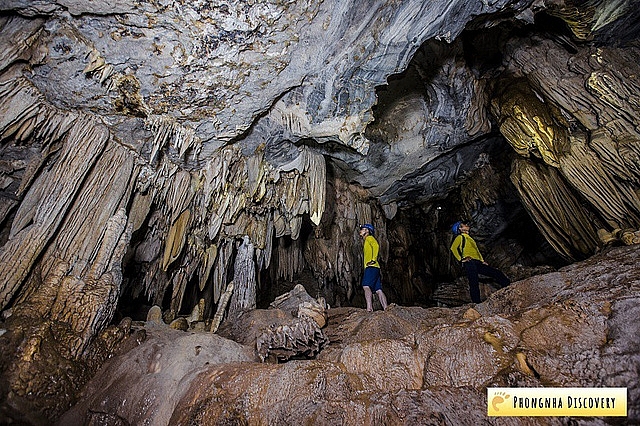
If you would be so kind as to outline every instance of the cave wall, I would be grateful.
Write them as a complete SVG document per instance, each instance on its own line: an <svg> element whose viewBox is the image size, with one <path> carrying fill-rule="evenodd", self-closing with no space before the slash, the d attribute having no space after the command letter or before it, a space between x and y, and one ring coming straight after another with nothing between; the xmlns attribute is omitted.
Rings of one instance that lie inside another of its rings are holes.
<svg viewBox="0 0 640 426"><path fill-rule="evenodd" d="M551 246L568 260L588 257L606 241L636 242L640 218L638 143L638 44L628 31L624 47L612 45L603 24L567 44L565 34L526 34L541 6L531 1L499 1L488 4L443 1L369 2L364 6L357 1L235 3L173 2L35 2L3 1L0 23L0 146L1 152L0 239L0 305L7 332L0 336L11 350L3 356L2 371L30 372L2 375L2 392L10 397L3 407L25 411L33 404L54 418L74 397L62 384L52 393L33 391L41 365L37 349L46 345L80 371L93 368L107 331L123 297L162 306L170 320L205 300L205 311L212 314L229 282L241 278L234 265L246 235L252 246L258 293L270 291L281 282L294 284L305 271L333 305L357 304L360 255L357 224L373 221L381 244L381 256L390 272L390 295L400 301L429 297L429 274L444 274L448 223L465 214L489 230L501 231L510 219L501 206L505 167L496 169L491 149L507 140L516 156L510 176L525 209ZM499 30L489 61L480 62L469 43L457 38L467 26L478 33L507 21L514 29ZM421 235L408 232L415 222L403 219L413 209L435 217L438 205L444 208ZM602 0L581 18L583 23L599 22ZM570 4L553 10L554 15L571 23ZM438 259L426 264L419 257Z"/></svg>

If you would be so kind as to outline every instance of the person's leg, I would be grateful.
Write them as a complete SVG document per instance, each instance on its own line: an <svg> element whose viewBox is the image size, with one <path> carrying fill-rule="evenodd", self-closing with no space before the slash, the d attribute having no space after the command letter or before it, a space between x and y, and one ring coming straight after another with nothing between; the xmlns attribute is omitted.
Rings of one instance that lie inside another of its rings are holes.
<svg viewBox="0 0 640 426"><path fill-rule="evenodd" d="M383 309L385 311L388 305L386 297L383 291L382 290L381 273L378 267L377 276L377 278L375 284L373 288L377 295Z"/></svg>
<svg viewBox="0 0 640 426"><path fill-rule="evenodd" d="M377 289L376 293L378 296L380 302L384 310L386 310L388 305L386 297L382 290L382 289L378 290Z"/></svg>
<svg viewBox="0 0 640 426"><path fill-rule="evenodd" d="M510 283L509 278L504 275L501 271L497 269L479 262L477 269L477 273L493 278L501 288L507 287Z"/></svg>
<svg viewBox="0 0 640 426"><path fill-rule="evenodd" d="M372 277L376 277L373 279L374 285L372 286L372 290L375 291L378 296L378 298L383 309L386 310L387 306L387 300L385 295L382 290L381 272L379 268L371 268L373 269L372 273Z"/></svg>
<svg viewBox="0 0 640 426"><path fill-rule="evenodd" d="M372 295L379 283L380 279L379 268L370 267L366 267L363 274L362 285L364 290L367 307L367 311L372 312L373 310L372 299Z"/></svg>
<svg viewBox="0 0 640 426"><path fill-rule="evenodd" d="M363 286L368 313L373 311L372 302L372 292L371 290L367 285Z"/></svg>
<svg viewBox="0 0 640 426"><path fill-rule="evenodd" d="M464 262L463 265L465 269L469 283L469 289L472 302L477 303L481 303L479 284L478 277L478 272L477 265L481 263L470 259L470 261Z"/></svg>

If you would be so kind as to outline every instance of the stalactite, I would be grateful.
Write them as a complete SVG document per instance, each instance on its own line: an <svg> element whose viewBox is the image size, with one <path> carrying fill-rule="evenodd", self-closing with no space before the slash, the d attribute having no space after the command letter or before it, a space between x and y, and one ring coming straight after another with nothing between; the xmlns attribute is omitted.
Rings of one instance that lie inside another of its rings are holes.
<svg viewBox="0 0 640 426"><path fill-rule="evenodd" d="M232 240L225 240L219 243L219 247L217 259L214 269L215 273L213 278L214 294L214 301L218 301L226 286L228 281L227 278L230 274L228 274L228 267L230 267L233 253L233 244Z"/></svg>
<svg viewBox="0 0 640 426"><path fill-rule="evenodd" d="M170 146L178 151L178 158L184 159L188 150L193 149L197 154L201 149L202 142L196 135L193 129L180 124L168 116L150 116L147 120L147 124L154 134L153 146L150 158L150 163L156 163L159 154L165 146Z"/></svg>
<svg viewBox="0 0 640 426"><path fill-rule="evenodd" d="M105 58L95 49L91 49L87 54L88 64L83 71L86 75L96 75L100 84L104 84L108 79L109 81L108 89L113 88L113 82L112 78L115 72L114 67L106 62Z"/></svg>
<svg viewBox="0 0 640 426"><path fill-rule="evenodd" d="M460 194L462 199L462 203L466 212L472 212L477 208L476 204L480 202L487 206L495 204L499 198L499 194L500 179L491 165L489 161L489 157L484 153L479 155L474 165L474 169L461 179L461 185Z"/></svg>
<svg viewBox="0 0 640 426"><path fill-rule="evenodd" d="M0 44L0 70L3 71L13 63L19 60L24 60L31 57L34 60L40 60L44 52L34 52L33 47L44 30L44 19L26 19L17 15L6 14L1 18L0 23L3 34L3 43Z"/></svg>
<svg viewBox="0 0 640 426"><path fill-rule="evenodd" d="M151 210L151 206L153 201L153 194L147 193L135 192L133 198L131 207L129 212L130 218L133 225L133 232L137 231L142 225L148 216Z"/></svg>
<svg viewBox="0 0 640 426"><path fill-rule="evenodd" d="M205 241L217 242L221 239L246 234L254 244L257 268L262 269L270 266L273 239L289 235L294 240L298 239L302 225L302 216L310 213L310 192L314 201L314 220L320 219L324 206L324 193L325 167L324 158L303 147L299 156L290 167L276 171L265 162L260 148L246 160L239 156L237 149L230 147L219 150L201 171L193 200L194 216L189 232L193 235L194 244L200 245L201 262L207 261ZM225 278L229 267L230 253L223 244L219 246L216 264L210 267L213 273L204 275L200 272L201 286L207 285L201 280L205 277L212 276L213 302L217 303L226 283ZM291 252L293 259L279 259L285 275L291 277L303 267L302 254Z"/></svg>
<svg viewBox="0 0 640 426"><path fill-rule="evenodd" d="M136 248L134 261L145 266L145 274L139 283L135 283L131 291L134 298L143 293L153 304L161 305L165 289L170 284L166 273L162 268L161 255L167 227L166 218L158 210L151 212L143 241Z"/></svg>
<svg viewBox="0 0 640 426"><path fill-rule="evenodd" d="M547 108L524 82L519 82L507 88L501 95L499 104L494 103L494 113L501 118L500 131L518 154L527 157L531 155L539 156L550 166L558 167L558 155L566 150L567 138L565 131L555 126L552 118Z"/></svg>
<svg viewBox="0 0 640 426"><path fill-rule="evenodd" d="M499 96L492 101L493 112L501 121L500 130L516 152L525 157L532 155L542 158L548 166L556 168L575 195L560 197L548 194L543 201L523 200L546 237L559 253L570 259L581 258L598 247L598 239L595 230L583 230L575 241L566 237L558 226L567 218L588 218L592 224L602 219L605 223L597 223L604 231L627 227L637 228L640 224L640 196L637 189L638 178L633 154L622 161L622 152L629 152L624 145L616 144L616 140L635 140L639 140L635 131L630 131L629 124L637 120L637 107L631 99L630 93L637 90L620 75L607 71L605 58L593 63L602 69L591 70L594 65L579 57L572 60L572 72L582 73L587 82L586 87L575 87L575 93L568 97L565 86L562 91L547 84L559 70L550 66L550 75L540 76L538 70L531 70L526 79L501 88ZM527 189L539 192L532 188L535 181L524 177L529 173L520 162L520 169L513 172L513 179L520 182L519 188L523 198L522 182L528 180ZM519 50L515 56L519 63L532 53ZM561 217L555 221L548 217L549 212L557 212ZM564 191L570 188L558 182L553 186ZM582 123L586 130L580 130L576 122ZM569 208L563 200L572 198ZM592 117L582 110L595 111ZM579 79L572 79L570 84L578 83ZM552 102L545 102L545 97L550 98ZM584 199L589 204L577 202ZM552 53L564 52L551 49ZM548 205L541 209L542 202ZM539 172L539 177L547 174Z"/></svg>
<svg viewBox="0 0 640 426"><path fill-rule="evenodd" d="M287 192L287 199L291 203L295 200L299 202L297 208L290 204L287 207L296 214L309 213L312 221L315 225L319 225L325 207L326 175L326 166L324 158L321 154L315 153L307 147L303 147L298 157L289 163L280 167L281 171L291 171L295 169L304 177L306 186L295 177L289 192ZM302 205L303 201L308 201L311 205Z"/></svg>
<svg viewBox="0 0 640 426"><path fill-rule="evenodd" d="M264 160L264 147L260 146L254 155L248 158L246 163L247 173L247 189L249 197L254 201L260 201L264 195L266 190L265 187L266 168Z"/></svg>
<svg viewBox="0 0 640 426"><path fill-rule="evenodd" d="M235 170L242 168L244 172L244 164L239 157L239 153L231 148L221 150L218 155L214 156L206 166L201 174L202 188L202 193L199 204L199 209L204 215L205 225L207 230L208 238L213 241L217 238L223 223L231 223L244 205L246 196L242 196L242 184L246 180L242 178L242 173Z"/></svg>
<svg viewBox="0 0 640 426"><path fill-rule="evenodd" d="M37 173L29 186L25 185L26 195L14 221L14 231L6 245L1 250L7 255L14 244L22 246L26 252L35 249L45 240L48 244L45 250L33 252L38 256L30 262L22 262L26 279L13 303L15 309L38 309L41 313L41 318L67 324L73 329L74 337L57 336L60 341L68 340L73 356L79 357L91 341L112 320L120 293L120 285L122 278L121 263L132 233L125 211L138 170L135 166L135 158L130 150L111 139L105 127L93 118L60 113L52 122L62 125L60 130L50 126L36 126L31 138L42 140L43 147L51 146L52 141L42 138L61 138L59 152L51 166ZM55 110L47 105L44 109L52 118L56 116Z"/></svg>
<svg viewBox="0 0 640 426"><path fill-rule="evenodd" d="M300 240L292 240L289 242L283 238L278 239L278 246L276 251L277 257L277 278L283 279L287 281L292 281L296 273L302 270L304 262Z"/></svg>
<svg viewBox="0 0 640 426"><path fill-rule="evenodd" d="M640 182L640 148L636 140L640 139L640 134L635 137L631 135L621 137L617 140L614 139L612 132L605 128L602 128L592 132L589 142L589 146L602 160L602 167L611 175L615 176L623 182L632 182L636 184ZM615 132L619 134L622 132Z"/></svg>
<svg viewBox="0 0 640 426"><path fill-rule="evenodd" d="M120 275L120 261L128 241L127 221L124 212L112 213L125 203L133 173L130 152L125 154L113 145L103 153L109 139L106 129L97 120L77 114L61 111L46 103L44 97L27 79L8 79L0 83L0 139L18 145L40 145L40 150L29 161L15 194L22 201L12 223L9 239L0 251L4 267L2 288L3 308L28 276L14 303L16 312L37 300L38 308L56 321L66 321L78 334L78 339L68 347L78 355L86 345L111 319L119 291ZM3 19L3 30L21 39L2 55L2 69L20 57L39 61L44 50L31 50L43 29L41 19L24 20L17 18ZM115 179L108 173L102 174L102 164L108 162ZM42 298L38 294L49 294L47 287L56 293L56 297ZM115 187L116 191L110 194L108 190ZM74 301L79 297L86 297L81 301ZM24 258L15 258L17 252ZM83 311L71 313L74 308Z"/></svg>
<svg viewBox="0 0 640 426"><path fill-rule="evenodd" d="M267 230L265 238L265 246L261 254L258 258L258 265L259 269L268 269L270 265L273 246L274 233L275 229L273 221L273 216L269 215L267 222Z"/></svg>
<svg viewBox="0 0 640 426"><path fill-rule="evenodd" d="M637 194L624 191L622 187L616 184L603 169L600 161L586 145L584 136L576 135L571 138L570 151L560 157L560 170L569 183L574 187L592 204L594 208L607 222L611 229L627 227L636 224L640 224L640 201Z"/></svg>
<svg viewBox="0 0 640 426"><path fill-rule="evenodd" d="M167 211L166 212L172 224L178 220L178 216L182 215L189 205L194 195L193 188L192 190L191 173L184 171L177 171L173 176L172 180L168 182L164 182L163 185L167 192L165 198Z"/></svg>
<svg viewBox="0 0 640 426"><path fill-rule="evenodd" d="M51 237L58 228L71 204L79 191L88 173L105 147L108 137L106 130L90 118L80 118L66 137L65 144L58 160L50 171L39 176L34 182L16 213L16 217L9 240L0 250L0 301L0 309L5 307L26 276Z"/></svg>
<svg viewBox="0 0 640 426"><path fill-rule="evenodd" d="M200 291L204 290L212 269L215 263L217 255L217 245L211 244L205 251L203 260L201 266L199 286ZM218 303L218 301L214 296L213 304Z"/></svg>
<svg viewBox="0 0 640 426"><path fill-rule="evenodd" d="M61 139L74 124L77 118L75 114L67 113L53 109L44 102L44 98L26 79L14 79L0 83L0 141L12 138L19 138L23 142L30 138L42 141L42 151L27 166L15 196L22 197L49 158L60 149ZM22 129L19 135L16 133Z"/></svg>
<svg viewBox="0 0 640 426"><path fill-rule="evenodd" d="M146 166L142 168L134 186L136 190L130 209L131 219L136 228L149 217L148 223L143 241L137 247L135 257L136 261L145 263L145 275L137 282L131 290L133 296L143 293L155 304L161 304L163 296L170 285L176 285L183 289L188 279L176 266L176 262L181 256L186 257L192 255L184 248L189 246L187 238L194 215L190 207L195 196L192 175L188 172L180 170L163 156L155 169ZM175 294L175 286L172 290L172 309L179 309L182 297ZM193 269L189 270L188 276L193 275Z"/></svg>
<svg viewBox="0 0 640 426"><path fill-rule="evenodd" d="M74 201L61 227L64 231L57 236L55 247L50 248L47 253L53 257L72 258L76 256L84 257L94 249L95 242L93 238L88 238L87 235L95 235L95 229L100 227L121 208L125 208L133 191L133 184L138 170L135 166L135 158L130 150L116 143L110 143L98 159L87 179L81 191ZM106 173L107 169L113 174Z"/></svg>
<svg viewBox="0 0 640 426"><path fill-rule="evenodd" d="M640 84L632 79L627 81L625 76L614 70L594 70L588 77L586 84L586 88L610 110L616 112L632 123L636 126L640 126L640 101L637 94L640 89Z"/></svg>
<svg viewBox="0 0 640 426"><path fill-rule="evenodd" d="M184 294L188 281L188 272L183 268L178 268L172 275L171 282L172 288L172 292L170 305L170 309L172 313L178 314L183 303Z"/></svg>
<svg viewBox="0 0 640 426"><path fill-rule="evenodd" d="M307 159L308 163L306 168L310 203L309 210L310 219L315 225L319 225L323 215L325 208L326 176L326 164L323 156L318 154L314 155L310 154Z"/></svg>
<svg viewBox="0 0 640 426"><path fill-rule="evenodd" d="M592 254L598 246L597 233L597 226L592 217L587 216L579 201L575 197L572 190L568 187L555 169L537 165L527 159L516 159L513 165L511 179L519 193L523 203L534 218L541 232L558 253L571 260L583 259Z"/></svg>
<svg viewBox="0 0 640 426"><path fill-rule="evenodd" d="M191 213L189 209L183 211L171 226L165 244L165 249L162 264L162 269L166 271L170 264L176 260L182 251L186 240L186 235L188 228L188 224L191 217Z"/></svg>

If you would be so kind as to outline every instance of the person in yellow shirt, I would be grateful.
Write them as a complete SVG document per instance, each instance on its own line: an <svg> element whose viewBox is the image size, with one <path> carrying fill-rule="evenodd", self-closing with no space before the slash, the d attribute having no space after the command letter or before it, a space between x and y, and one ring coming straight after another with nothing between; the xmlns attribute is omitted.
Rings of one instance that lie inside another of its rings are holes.
<svg viewBox="0 0 640 426"><path fill-rule="evenodd" d="M368 312L373 312L372 297L374 291L377 295L382 306L385 311L388 305L386 297L382 290L380 266L377 259L379 249L379 245L374 236L374 227L370 224L364 224L360 226L359 236L363 238L364 268L365 266L362 282Z"/></svg>
<svg viewBox="0 0 640 426"><path fill-rule="evenodd" d="M469 234L470 227L468 223L464 221L459 221L454 224L452 228L453 233L457 235L454 240L450 248L455 258L462 263L469 281L469 287L471 299L475 303L481 303L478 274L492 277L501 288L508 286L511 282L501 271L488 265L484 260L479 250L475 241Z"/></svg>

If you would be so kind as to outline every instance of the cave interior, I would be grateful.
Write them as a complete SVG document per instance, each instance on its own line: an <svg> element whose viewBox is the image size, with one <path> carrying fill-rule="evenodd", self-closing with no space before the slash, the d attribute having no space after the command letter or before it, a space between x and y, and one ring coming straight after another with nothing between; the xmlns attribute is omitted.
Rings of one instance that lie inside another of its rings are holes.
<svg viewBox="0 0 640 426"><path fill-rule="evenodd" d="M469 220L473 225L475 238L480 242L485 257L492 265L509 270L513 279L522 279L535 274L556 269L584 257L572 258L555 251L542 234L523 205L509 177L512 161L517 155L499 130L499 118L489 114L491 130L461 145L441 148L442 159L433 159L449 167L455 154L472 158L473 165L457 169L451 184L435 192L425 186L409 184L395 193L397 210L392 217L378 217L386 229L387 246L383 251L384 289L390 302L405 306L460 306L468 300L433 296L436 290L461 279L463 270L450 253L449 246L452 240L451 225L458 219ZM487 97L523 79L504 66L503 52L507 43L517 43L518 39L552 39L570 53L576 53L578 44L607 45L623 45L636 39L633 27L615 38L605 31L586 41L578 38L561 18L541 10L530 24L508 19L488 27L481 17L474 21L452 42L429 40L419 48L405 70L388 78L387 83L376 88L377 102L373 109L374 119L367 129L366 135L371 142L369 154L375 163L384 164L387 155L394 155L392 144L400 129L388 125L387 112L407 98L421 98L426 104L437 95L431 88L435 75L445 63L452 61L465 64L477 78L487 82ZM308 145L324 153L327 170L327 188L325 211L320 225L315 226L305 213L297 242L289 236L272 237L274 247L285 249L293 247L305 254L291 276L278 273L278 252L274 249L269 267L258 272L257 307L265 310L275 298L301 283L313 297L322 297L332 306L366 306L361 291L346 292L345 283L339 284L337 276L328 278L313 268L314 247L308 244L309 240L328 238L323 232L336 219L332 210L336 178L358 185L358 176L341 158L339 151L347 148L337 143L307 138L295 141L283 141L297 146ZM123 267L123 285L114 324L127 316L143 321L154 302L143 290L145 263L136 260L134 252L152 225L148 219L133 236ZM212 298L211 286L199 289L198 276L193 276L186 287L178 315L188 316L200 300ZM414 170L401 178L406 181L422 181L427 174L437 172L425 166L424 170ZM354 227L345 237L353 241L353 256L359 255L358 227ZM173 287L167 286L160 305L163 311L170 309ZM206 304L205 318L213 317L215 305ZM533 152L532 160L542 162ZM357 287L357 279L348 285ZM375 197L370 196L370 202L375 203ZM179 260L173 267L180 267Z"/></svg>

